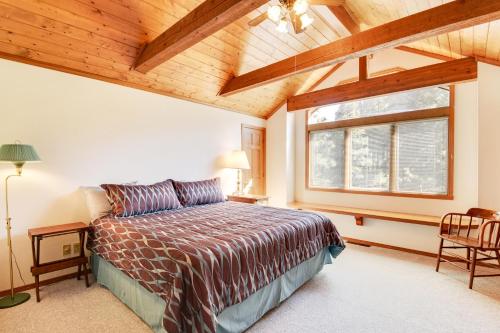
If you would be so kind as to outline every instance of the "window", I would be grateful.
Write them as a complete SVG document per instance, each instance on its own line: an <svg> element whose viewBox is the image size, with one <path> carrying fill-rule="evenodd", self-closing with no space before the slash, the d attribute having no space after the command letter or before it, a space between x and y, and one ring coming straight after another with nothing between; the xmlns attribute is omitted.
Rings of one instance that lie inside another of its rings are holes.
<svg viewBox="0 0 500 333"><path fill-rule="evenodd" d="M309 189L375 194L444 198L452 199L452 158L453 134L451 130L453 123L453 89L449 87L430 87L421 89L377 97L359 101L351 101L323 107L309 112L307 126L308 136L308 174L307 185Z"/></svg>

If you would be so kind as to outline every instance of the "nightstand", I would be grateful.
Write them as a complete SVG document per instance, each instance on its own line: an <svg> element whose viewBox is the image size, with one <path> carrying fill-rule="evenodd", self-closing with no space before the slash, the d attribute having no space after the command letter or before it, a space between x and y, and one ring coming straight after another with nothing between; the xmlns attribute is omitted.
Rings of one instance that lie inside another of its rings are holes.
<svg viewBox="0 0 500 333"><path fill-rule="evenodd" d="M234 194L232 195L228 195L227 198L230 201L246 203L253 204L267 204L269 199L269 197L264 195L244 194L238 195Z"/></svg>
<svg viewBox="0 0 500 333"><path fill-rule="evenodd" d="M89 227L85 223L79 222L73 223L36 228L28 229L28 235L31 240L32 245L33 265L31 269L32 274L35 278L36 294L37 302L40 302L39 285L40 287L39 278L40 275L72 267L78 266L77 280L80 280L81 271L83 267L83 273L85 277L86 286L89 287L88 272L87 265L88 261L85 255L84 248L86 231L87 233ZM74 257L48 262L44 263L40 263L40 241L45 238L59 236L69 234L77 234L79 235L80 251L79 255Z"/></svg>

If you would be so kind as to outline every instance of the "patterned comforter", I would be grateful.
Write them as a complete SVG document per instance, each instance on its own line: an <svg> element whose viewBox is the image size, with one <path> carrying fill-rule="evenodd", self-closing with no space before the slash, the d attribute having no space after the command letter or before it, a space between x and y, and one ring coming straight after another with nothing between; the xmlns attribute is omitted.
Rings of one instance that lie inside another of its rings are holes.
<svg viewBox="0 0 500 333"><path fill-rule="evenodd" d="M295 266L316 255L319 251L328 246L335 257L345 247L333 223L326 217L313 213L231 202L192 207L139 216L118 218L109 216L97 220L92 223L87 247L137 281L147 289L163 298L167 304L162 324L167 332L216 332L216 316L226 308L240 302Z"/></svg>

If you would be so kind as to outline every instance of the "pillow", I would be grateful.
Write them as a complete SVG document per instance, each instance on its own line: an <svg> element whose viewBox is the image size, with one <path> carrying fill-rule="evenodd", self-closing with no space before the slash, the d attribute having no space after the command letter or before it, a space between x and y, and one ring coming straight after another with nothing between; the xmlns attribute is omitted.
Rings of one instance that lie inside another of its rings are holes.
<svg viewBox="0 0 500 333"><path fill-rule="evenodd" d="M97 219L107 215L112 214L112 208L110 202L107 197L106 193L101 187L93 186L82 186L81 188L83 191L85 198L87 207L90 215L91 221L93 221ZM133 185L137 184L137 180L123 184L129 185Z"/></svg>
<svg viewBox="0 0 500 333"><path fill-rule="evenodd" d="M181 204L186 207L189 206L216 203L226 201L220 184L220 178L215 178L213 179L200 181L188 182L173 181L174 186Z"/></svg>
<svg viewBox="0 0 500 333"><path fill-rule="evenodd" d="M118 217L126 217L151 213L165 210L182 208L177 196L171 180L151 185L128 185L106 184L100 186L106 191L107 197L111 204L113 214Z"/></svg>
<svg viewBox="0 0 500 333"><path fill-rule="evenodd" d="M108 215L112 213L112 208L105 191L99 187L82 187L86 202L90 215L91 221L93 221L104 216Z"/></svg>

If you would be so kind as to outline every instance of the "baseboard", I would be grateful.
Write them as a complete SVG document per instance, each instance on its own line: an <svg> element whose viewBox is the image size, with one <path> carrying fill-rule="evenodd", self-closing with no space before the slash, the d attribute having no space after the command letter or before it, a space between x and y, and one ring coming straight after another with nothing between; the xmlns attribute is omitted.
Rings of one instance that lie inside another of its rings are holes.
<svg viewBox="0 0 500 333"><path fill-rule="evenodd" d="M363 240L347 237L342 238L348 243L368 247L372 246L377 247L398 251L419 255L428 257L437 258L437 253L428 252L424 251L401 247L380 243ZM490 268L498 268L497 266L479 261L477 264L478 266L482 266ZM442 257L450 261L463 262L456 258L449 256L444 256Z"/></svg>
<svg viewBox="0 0 500 333"><path fill-rule="evenodd" d="M395 246L381 243L374 242L358 239L347 237L343 237L343 239L352 244L359 245L367 247L371 246L389 249L397 251L405 252L429 257L436 257L437 255L438 254L434 253L418 250L402 247Z"/></svg>
<svg viewBox="0 0 500 333"><path fill-rule="evenodd" d="M46 280L40 281L40 286L44 286L56 283L61 281L70 279L78 277L77 276L77 272L73 272L75 273L71 273L64 275L52 278ZM26 291L35 288L35 283L31 283L26 285L14 288L15 293L20 292ZM10 295L11 290L7 288L7 290L0 291L0 297L6 296ZM89 268L88 273L91 273L91 270ZM82 274L81 273L82 279L84 278Z"/></svg>

